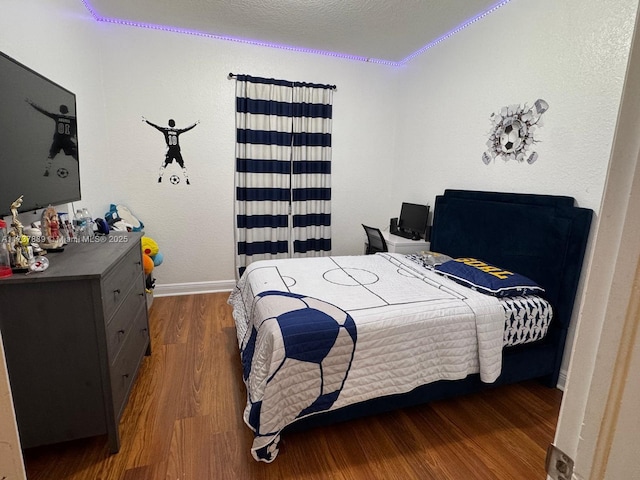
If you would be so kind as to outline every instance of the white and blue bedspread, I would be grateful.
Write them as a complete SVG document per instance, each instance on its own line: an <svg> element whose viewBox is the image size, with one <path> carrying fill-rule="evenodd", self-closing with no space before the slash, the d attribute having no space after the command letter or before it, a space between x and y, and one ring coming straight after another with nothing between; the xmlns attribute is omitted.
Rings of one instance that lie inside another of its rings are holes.
<svg viewBox="0 0 640 480"><path fill-rule="evenodd" d="M270 462L277 456L280 430L299 418L377 397L408 392L421 385L444 379L453 380L478 372L484 382L493 382L499 376L501 368L505 311L497 299L471 290L417 265L399 254L380 253L375 255L294 259L255 262L248 267L228 300L233 306L245 382L248 394L243 420L256 432L251 452L256 460Z"/></svg>

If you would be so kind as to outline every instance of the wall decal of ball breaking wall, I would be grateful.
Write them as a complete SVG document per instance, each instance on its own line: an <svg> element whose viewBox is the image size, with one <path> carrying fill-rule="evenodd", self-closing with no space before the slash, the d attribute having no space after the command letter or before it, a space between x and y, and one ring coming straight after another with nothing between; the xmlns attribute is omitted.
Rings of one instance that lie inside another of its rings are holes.
<svg viewBox="0 0 640 480"><path fill-rule="evenodd" d="M542 114L548 110L549 106L545 100L537 99L532 107L513 105L503 107L499 113L492 113L490 119L493 125L487 142L488 150L483 153L482 161L487 165L497 157L501 157L505 162L511 160L533 164L538 158L537 152L527 153L531 146L537 142L534 138L535 129L542 126Z"/></svg>

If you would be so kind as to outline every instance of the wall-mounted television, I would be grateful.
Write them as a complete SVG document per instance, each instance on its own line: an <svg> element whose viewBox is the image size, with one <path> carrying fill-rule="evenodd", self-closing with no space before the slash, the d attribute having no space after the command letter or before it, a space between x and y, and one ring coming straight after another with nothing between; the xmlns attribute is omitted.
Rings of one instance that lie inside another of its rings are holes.
<svg viewBox="0 0 640 480"><path fill-rule="evenodd" d="M10 205L22 195L24 199L19 211L24 212L75 201L81 200L77 135L76 95L68 90L0 52L0 217L10 215Z"/></svg>

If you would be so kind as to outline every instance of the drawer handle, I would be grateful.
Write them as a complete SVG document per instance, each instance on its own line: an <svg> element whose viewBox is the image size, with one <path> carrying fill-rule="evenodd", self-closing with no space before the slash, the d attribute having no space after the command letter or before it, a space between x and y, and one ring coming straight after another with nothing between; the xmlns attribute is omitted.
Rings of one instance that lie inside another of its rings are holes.
<svg viewBox="0 0 640 480"><path fill-rule="evenodd" d="M117 333L120 335L124 335L125 331L124 329L119 329Z"/></svg>
<svg viewBox="0 0 640 480"><path fill-rule="evenodd" d="M125 379L126 379L130 376L129 375L128 373L124 374L121 376Z"/></svg>

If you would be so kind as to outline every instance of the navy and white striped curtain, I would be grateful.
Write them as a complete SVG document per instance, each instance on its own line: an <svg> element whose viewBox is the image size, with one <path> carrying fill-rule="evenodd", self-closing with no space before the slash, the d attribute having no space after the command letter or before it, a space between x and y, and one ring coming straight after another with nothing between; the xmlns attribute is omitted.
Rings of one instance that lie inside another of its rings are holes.
<svg viewBox="0 0 640 480"><path fill-rule="evenodd" d="M237 131L236 154L236 267L239 274L253 261L261 259L327 255L331 253L331 132L333 87L329 86L237 75L236 84L236 117Z"/></svg>

